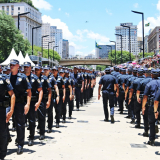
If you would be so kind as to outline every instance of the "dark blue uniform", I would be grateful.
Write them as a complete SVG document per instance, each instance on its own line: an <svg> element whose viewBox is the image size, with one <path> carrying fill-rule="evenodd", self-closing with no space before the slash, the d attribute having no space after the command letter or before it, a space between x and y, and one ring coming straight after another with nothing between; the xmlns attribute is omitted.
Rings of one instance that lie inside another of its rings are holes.
<svg viewBox="0 0 160 160"><path fill-rule="evenodd" d="M84 96L83 95L84 100L84 104L88 103L87 102L87 88L86 84L88 72L87 74L85 71L84 76L84 92L83 90Z"/></svg>
<svg viewBox="0 0 160 160"><path fill-rule="evenodd" d="M26 103L25 104L26 96L26 90L30 89L32 88L26 75L22 73L18 73L17 75L12 75L10 72L9 77L9 78L14 89L13 90L15 94L16 98L14 113L15 113L16 128L17 134L17 140L18 146L23 148L25 135L25 122L24 107Z"/></svg>
<svg viewBox="0 0 160 160"><path fill-rule="evenodd" d="M36 119L35 104L37 103L38 99L38 89L41 88L42 88L41 82L40 82L39 78L35 75L31 73L30 77L29 75L28 78L32 87L31 91L32 93L31 101L30 104L30 108L27 116L29 120L29 126L30 132L29 139L33 140L34 139L35 131L35 117Z"/></svg>
<svg viewBox="0 0 160 160"><path fill-rule="evenodd" d="M6 107L8 106L4 106L5 96L7 91L9 91L13 90L13 88L11 84L10 83L9 79L7 79L6 75L0 74L0 159L1 159L5 158L7 151L7 131L6 116Z"/></svg>
<svg viewBox="0 0 160 160"><path fill-rule="evenodd" d="M84 93L84 89L83 92L80 92L80 103L82 107L83 105L83 101ZM80 73L84 80L84 73L82 72Z"/></svg>
<svg viewBox="0 0 160 160"><path fill-rule="evenodd" d="M110 74L107 74L102 77L101 78L99 82L99 84L103 85L102 92L103 96L102 94L103 98L103 105L105 117L106 120L108 120L108 101L109 99L110 111L111 113L109 114L114 115L114 84L117 84L116 78Z"/></svg>
<svg viewBox="0 0 160 160"><path fill-rule="evenodd" d="M46 112L46 103L48 99L48 89L51 88L51 85L48 78L46 76L42 75L39 76L41 77L38 77L41 82L42 87L43 91L43 97L40 105L37 111L38 111L38 127L40 130L40 135L44 135L45 133L45 128Z"/></svg>

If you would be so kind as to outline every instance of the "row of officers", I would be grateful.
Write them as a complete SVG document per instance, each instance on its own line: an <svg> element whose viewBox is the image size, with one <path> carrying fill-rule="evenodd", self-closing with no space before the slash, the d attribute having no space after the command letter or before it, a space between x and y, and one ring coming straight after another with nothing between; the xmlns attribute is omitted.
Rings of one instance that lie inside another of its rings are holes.
<svg viewBox="0 0 160 160"><path fill-rule="evenodd" d="M45 139L45 133L46 113L48 116L47 122L48 124L48 128L47 133L51 133L53 124L53 107L55 110L56 128L59 128L60 119L62 118L62 123L65 123L67 111L67 103L68 105L69 119L73 118L72 117L72 113L74 106L74 95L76 100L76 107L78 112L81 105L82 106L88 102L93 95L93 91L96 81L96 76L94 71L83 68L78 67L74 67L73 71L69 69L55 66L51 68L47 65L43 67L43 73L42 70L42 66L38 63L33 70L30 62L25 62L23 66L24 67L24 71L20 73L19 68L19 61L13 58L10 62L10 72L8 69L4 69L0 76L0 159L4 159L6 155L7 151L7 146L12 140L9 131L9 121L12 116L13 127L11 131L16 131L17 135L15 143L18 146L17 153L19 155L23 153L23 149L25 136L25 124L29 121L29 137L28 146L34 146L34 141L36 122L36 117L38 121L38 128L40 134L39 139L41 140ZM0 65L0 72L2 72L2 69Z"/></svg>
<svg viewBox="0 0 160 160"><path fill-rule="evenodd" d="M114 71L107 67L105 70L105 74L101 78L99 82L98 95L98 100L101 96L101 91L102 89L103 105L105 118L104 121L108 121L109 117L108 108L108 100L109 102L111 123L114 123L114 107L117 107L119 103L119 110L121 115L124 111L124 104L126 104L128 114L126 118L132 119L130 123L135 125L135 128L141 128L141 111L142 111L144 126L144 130L143 137L149 137L148 145L155 146L155 135L159 132L157 125L160 119L159 112L160 106L159 108L160 94L160 69L136 68L119 68L116 66L114 66Z"/></svg>

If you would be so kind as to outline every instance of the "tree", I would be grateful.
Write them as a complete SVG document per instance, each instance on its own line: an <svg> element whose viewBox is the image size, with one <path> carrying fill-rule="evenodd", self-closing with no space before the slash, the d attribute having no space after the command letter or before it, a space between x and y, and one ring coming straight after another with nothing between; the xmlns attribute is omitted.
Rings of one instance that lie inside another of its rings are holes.
<svg viewBox="0 0 160 160"><path fill-rule="evenodd" d="M104 65L97 65L96 68L96 70L98 70L102 71L106 69L106 66Z"/></svg>
<svg viewBox="0 0 160 160"><path fill-rule="evenodd" d="M22 54L25 55L25 53L29 48L30 44L28 40L23 38L23 36L16 26L15 27L15 22L12 16L6 14L5 12L1 11L0 12L0 47L0 60L1 62L5 60L9 55L13 47L18 55L19 51L22 51Z"/></svg>
<svg viewBox="0 0 160 160"><path fill-rule="evenodd" d="M40 53L41 51L41 47L35 46L33 46L33 55L36 55L37 57L39 51ZM55 51L54 52L54 60L55 60L59 61L61 58L59 54ZM48 49L43 49L43 56L44 58L48 58ZM53 50L51 49L49 49L49 56L52 60L53 58ZM30 55L32 55L32 47L30 46L29 50L26 52Z"/></svg>
<svg viewBox="0 0 160 160"><path fill-rule="evenodd" d="M151 53L144 53L144 57L153 56L154 54L154 52L149 52ZM143 52L142 52L138 54L139 58L143 58Z"/></svg>
<svg viewBox="0 0 160 160"><path fill-rule="evenodd" d="M122 51L122 63L126 63L126 62L130 61L130 53L126 51ZM121 51L116 51L116 64L121 64ZM111 57L111 52L109 52L109 57L108 55L109 60L112 60L113 65L115 62L115 50L112 51L112 55ZM135 57L131 52L131 60L132 62L135 58Z"/></svg>

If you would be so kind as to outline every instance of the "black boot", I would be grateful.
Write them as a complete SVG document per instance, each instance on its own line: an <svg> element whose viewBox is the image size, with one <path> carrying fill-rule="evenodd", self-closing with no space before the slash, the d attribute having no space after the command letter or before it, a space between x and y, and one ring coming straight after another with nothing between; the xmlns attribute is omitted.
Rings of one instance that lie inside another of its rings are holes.
<svg viewBox="0 0 160 160"><path fill-rule="evenodd" d="M29 139L28 146L33 146L34 145L33 140Z"/></svg>
<svg viewBox="0 0 160 160"><path fill-rule="evenodd" d="M115 116L111 115L111 123L114 123L114 117Z"/></svg>
<svg viewBox="0 0 160 160"><path fill-rule="evenodd" d="M21 155L23 152L23 148L22 147L18 147L17 151L17 155Z"/></svg>

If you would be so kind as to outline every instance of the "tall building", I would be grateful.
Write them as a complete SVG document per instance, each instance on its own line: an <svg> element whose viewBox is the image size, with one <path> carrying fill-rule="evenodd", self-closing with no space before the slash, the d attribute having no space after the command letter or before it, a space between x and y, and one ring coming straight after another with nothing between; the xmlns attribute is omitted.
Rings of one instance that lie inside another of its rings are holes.
<svg viewBox="0 0 160 160"><path fill-rule="evenodd" d="M63 36L62 29L57 29L57 27L55 26L51 26L50 29L50 38L51 40L55 40L55 43L51 43L50 46L50 47L52 50L54 46L58 46L59 47L55 47L54 49L57 53L58 51L58 53L62 58L63 45L63 41L62 43L63 39Z"/></svg>
<svg viewBox="0 0 160 160"><path fill-rule="evenodd" d="M144 52L147 53L148 53L148 36L147 34L144 38Z"/></svg>
<svg viewBox="0 0 160 160"><path fill-rule="evenodd" d="M98 49L98 55L96 55L96 58L108 58L108 55L111 49L111 47L109 47L105 45L97 45L102 49L96 48L97 51ZM112 50L115 50L115 45L111 45L112 47Z"/></svg>
<svg viewBox="0 0 160 160"><path fill-rule="evenodd" d="M138 47L138 53L140 53L141 52L143 48L143 44L142 37L137 37Z"/></svg>
<svg viewBox="0 0 160 160"><path fill-rule="evenodd" d="M115 30L116 34L121 34L122 36L122 50L130 52L129 51L129 28L124 27L121 25L129 26L130 28L130 34L131 50L131 54L132 52L135 56L138 52L138 50L137 46L138 48L137 39L137 26L135 25L132 24L134 23L121 23L120 26L116 26ZM116 48L119 52L121 49L121 38L120 36L116 36Z"/></svg>
<svg viewBox="0 0 160 160"><path fill-rule="evenodd" d="M75 56L75 47L71 45L69 45L69 57L71 57L71 58Z"/></svg>
<svg viewBox="0 0 160 160"><path fill-rule="evenodd" d="M1 10L5 11L7 15L11 15L14 19L17 27L18 29L18 14L20 14L26 12L31 12L28 14L20 16L19 27L22 32L23 36L29 40L30 44L32 44L32 28L35 27L40 26L42 25L41 14L40 12L31 6L24 2L20 2L18 3L0 3L0 10ZM37 46L41 46L41 28L37 28L39 29L34 29L34 33L33 38L34 36L33 43L33 44Z"/></svg>
<svg viewBox="0 0 160 160"><path fill-rule="evenodd" d="M69 56L69 44L68 40L64 40L63 38L63 45L62 58L68 58Z"/></svg>
<svg viewBox="0 0 160 160"><path fill-rule="evenodd" d="M158 27L155 27L151 33L149 34L148 39L148 52L150 52L159 53L160 45L160 26L156 26Z"/></svg>

